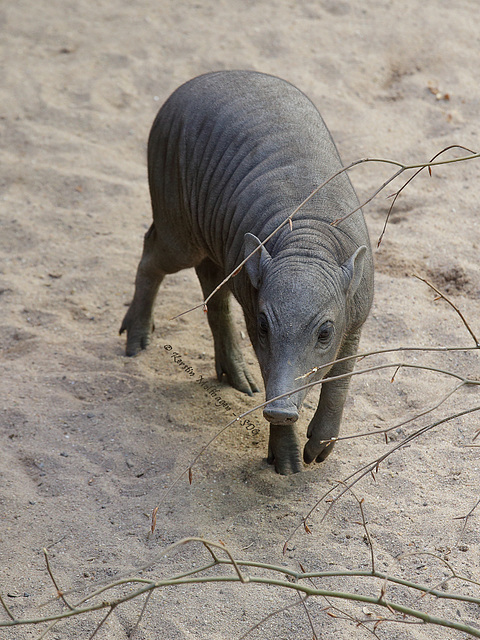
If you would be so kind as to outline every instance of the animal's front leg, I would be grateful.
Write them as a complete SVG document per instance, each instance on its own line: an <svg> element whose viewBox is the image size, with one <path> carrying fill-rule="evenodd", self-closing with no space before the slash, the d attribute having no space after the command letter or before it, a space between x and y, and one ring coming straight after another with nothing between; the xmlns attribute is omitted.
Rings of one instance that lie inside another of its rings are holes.
<svg viewBox="0 0 480 640"><path fill-rule="evenodd" d="M303 465L301 457L301 445L297 435L295 425L275 425L271 424L267 459L270 464L274 464L276 472L282 475L287 475L297 473L303 471Z"/></svg>
<svg viewBox="0 0 480 640"><path fill-rule="evenodd" d="M251 395L259 390L246 364L238 342L230 306L231 295L227 287L222 287L211 299L208 304L208 311L207 315L214 341L216 371L218 381L222 380L224 374L230 385L246 394ZM206 258L195 268L202 287L203 293L206 299L222 280L224 276L219 269L210 259Z"/></svg>
<svg viewBox="0 0 480 640"><path fill-rule="evenodd" d="M342 415L351 376L346 377L323 384L317 409L309 425L307 432L308 441L304 449L304 461L308 464L314 461L321 462L331 453L339 433ZM354 369L355 360L354 356L357 352L358 344L360 337L360 331L357 331L346 339L337 359L350 358L333 366L328 374L328 378L350 373Z"/></svg>

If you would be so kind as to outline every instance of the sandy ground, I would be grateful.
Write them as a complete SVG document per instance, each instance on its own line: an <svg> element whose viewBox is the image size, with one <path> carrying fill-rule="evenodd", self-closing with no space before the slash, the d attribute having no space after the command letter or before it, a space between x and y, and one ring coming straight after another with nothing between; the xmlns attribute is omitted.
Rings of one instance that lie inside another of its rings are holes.
<svg viewBox="0 0 480 640"><path fill-rule="evenodd" d="M182 82L209 69L250 68L282 76L306 91L320 109L335 138L345 163L364 157L392 158L407 163L424 161L448 145L461 144L478 151L480 105L478 8L476 0L413 0L218 2L87 0L16 1L0 5L2 72L0 87L1 172L0 177L0 592L16 617L34 617L61 610L59 602L37 608L55 596L41 550L46 546L61 589L73 589L72 602L105 581L135 571L169 544L191 535L224 542L238 557L312 571L370 569L370 553L355 498L345 495L322 522L325 500L309 518L310 536L300 527L282 556L282 545L325 492L423 426L479 404L477 387L463 388L433 413L397 429L398 423L433 405L459 381L448 376L418 369L400 370L391 384L392 368L354 378L343 423L343 436L395 426L388 439L378 435L341 441L327 461L293 477L279 477L266 462L267 426L259 413L253 414L254 436L243 424L231 428L212 444L194 467L192 486L184 476L164 500L163 493L230 417L195 381L201 375L214 384L213 347L202 311L169 320L202 300L194 272L182 272L164 281L156 308L156 330L150 349L134 359L125 359L118 329L131 295L144 232L151 222L145 155L147 132L160 103ZM425 277L450 295L480 335L478 160L436 169L413 182L399 199L376 259L375 305L363 331L362 351L404 346L473 346L473 341L454 311L411 274ZM467 522L460 520L478 501L479 463L474 438L479 426L475 412L436 427L386 459L374 479L370 474L354 489L364 505L378 570L433 587L449 575L446 559L459 575L480 581L478 509ZM155 594L135 635L130 634L142 603L139 599L116 609L96 637L103 639L238 639L269 613L295 602L298 596L281 588L226 584L176 587ZM324 640L373 637L358 621L375 620L376 608L316 598L308 606L316 632ZM408 362L442 368L462 377L479 377L476 352L388 354L356 365ZM479 605L415 598L408 590L388 587L387 597L480 629ZM313 638L305 610L299 605L270 618L248 637L266 639ZM464 638L466 634L431 626L384 622L375 631L381 639ZM167 577L201 565L206 557L196 545L157 563L143 575ZM366 200L395 169L386 165L369 164L350 172L360 197ZM87 639L100 618L97 612L55 628L48 638ZM379 596L381 584L338 578L316 582L317 586ZM364 209L374 246L379 236L388 207L383 194ZM257 403L221 383L217 393L238 414ZM39 628L0 629L1 638L35 638ZM196 372L190 378L163 347L169 344ZM478 596L478 587L454 579L446 588ZM299 428L302 434L315 402L308 400ZM159 506L156 534L149 536L150 515ZM244 340L248 360L260 380L248 340Z"/></svg>

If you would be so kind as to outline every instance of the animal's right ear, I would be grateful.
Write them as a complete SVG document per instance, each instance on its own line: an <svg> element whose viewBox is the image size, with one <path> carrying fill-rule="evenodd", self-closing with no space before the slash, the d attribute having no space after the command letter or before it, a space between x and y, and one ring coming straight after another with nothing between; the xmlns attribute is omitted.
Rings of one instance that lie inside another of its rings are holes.
<svg viewBox="0 0 480 640"><path fill-rule="evenodd" d="M266 264L272 259L265 247L261 246L245 263L245 267L251 282L254 288L259 289L262 279L262 274ZM244 237L244 258L246 258L256 249L261 245L261 241L254 235L250 233L246 233Z"/></svg>
<svg viewBox="0 0 480 640"><path fill-rule="evenodd" d="M344 279L345 292L353 297L359 286L363 275L364 265L366 252L367 250L365 245L361 245L354 253L341 267Z"/></svg>

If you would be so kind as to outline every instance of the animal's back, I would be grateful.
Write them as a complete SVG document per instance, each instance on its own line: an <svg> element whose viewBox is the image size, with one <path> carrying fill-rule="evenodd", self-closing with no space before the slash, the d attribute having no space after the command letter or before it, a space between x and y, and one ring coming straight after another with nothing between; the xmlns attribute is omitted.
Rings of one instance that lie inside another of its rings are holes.
<svg viewBox="0 0 480 640"><path fill-rule="evenodd" d="M197 263L207 255L228 272L242 259L244 233L250 232L263 239L322 182L342 167L333 141L317 109L302 92L287 82L276 77L249 71L228 71L207 74L193 79L177 89L162 107L152 127L149 142L149 177L156 224L168 230L176 247L183 246L185 262ZM307 208L297 213L295 225L297 229L314 224L319 221L328 223L355 208L358 203L348 177L343 174L327 185ZM350 235L356 244L362 244L368 236L360 214L345 223L340 233Z"/></svg>

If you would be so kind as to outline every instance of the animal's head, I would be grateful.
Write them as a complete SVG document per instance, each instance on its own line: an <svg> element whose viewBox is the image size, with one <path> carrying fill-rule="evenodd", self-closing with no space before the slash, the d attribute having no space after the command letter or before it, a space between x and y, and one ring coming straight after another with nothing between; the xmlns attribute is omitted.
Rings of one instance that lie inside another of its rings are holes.
<svg viewBox="0 0 480 640"><path fill-rule="evenodd" d="M361 246L340 266L320 255L315 259L289 254L273 258L255 235L247 233L245 237L245 257L257 250L245 264L250 282L257 292L256 319L250 322L249 332L260 366L265 386L267 400L302 386L306 381L299 378L315 367L320 368L316 377L323 377L328 371L328 364L335 360L344 339L349 303L357 290L362 279L366 246ZM289 424L298 420L298 412L305 396L304 390L268 404L264 410L264 417L273 424Z"/></svg>

